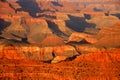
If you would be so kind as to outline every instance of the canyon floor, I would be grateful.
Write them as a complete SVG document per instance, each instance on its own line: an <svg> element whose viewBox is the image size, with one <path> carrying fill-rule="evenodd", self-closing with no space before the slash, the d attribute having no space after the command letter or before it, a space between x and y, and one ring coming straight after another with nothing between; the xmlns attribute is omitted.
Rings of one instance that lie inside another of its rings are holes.
<svg viewBox="0 0 120 80"><path fill-rule="evenodd" d="M77 0L73 2L68 0L56 1L31 0L18 0L14 1L10 0L0 0L0 80L120 80L120 8L120 1L110 1L106 0L102 1L92 1L88 0L88 1Z"/></svg>

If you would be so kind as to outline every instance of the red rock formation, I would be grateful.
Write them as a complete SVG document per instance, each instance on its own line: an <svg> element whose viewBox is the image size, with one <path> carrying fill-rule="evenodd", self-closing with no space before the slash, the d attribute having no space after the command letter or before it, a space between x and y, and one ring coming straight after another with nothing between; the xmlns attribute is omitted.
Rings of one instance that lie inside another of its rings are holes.
<svg viewBox="0 0 120 80"><path fill-rule="evenodd" d="M62 33L66 35L69 35L73 33L71 32L74 32L72 29L68 28L65 21L63 20L58 20L60 19L56 20L53 20L53 21L57 26L58 28L61 32Z"/></svg>
<svg viewBox="0 0 120 80"><path fill-rule="evenodd" d="M89 43L93 44L99 41L98 40L98 39L92 36L90 37L86 37L85 40Z"/></svg>
<svg viewBox="0 0 120 80"><path fill-rule="evenodd" d="M103 29L104 28L111 27L109 26L116 24L114 23L120 22L118 18L114 16L97 16L89 20L87 20L87 22L96 24L96 28Z"/></svg>
<svg viewBox="0 0 120 80"><path fill-rule="evenodd" d="M71 61L68 61L54 64L50 64L42 63L37 61L27 60L16 60L0 59L0 63L4 63L5 64L0 64L1 78L2 79L36 79L46 79L65 80L65 79L72 80L78 80L89 79L93 80L96 79L109 79L118 80L119 78L119 70L120 62L119 64L120 59L120 55L119 53L120 49L113 49L111 50L105 50L99 51L92 53L80 56L78 56L75 60Z"/></svg>
<svg viewBox="0 0 120 80"><path fill-rule="evenodd" d="M105 13L103 12L97 12L91 11L93 12L86 12L88 11L84 12L83 13L88 15L92 18L96 16L105 16Z"/></svg>
<svg viewBox="0 0 120 80"><path fill-rule="evenodd" d="M6 47L5 46L2 50L2 58L13 59L14 60L18 60L25 59L25 56L18 50L14 47L10 46Z"/></svg>
<svg viewBox="0 0 120 80"><path fill-rule="evenodd" d="M40 46L58 46L65 45L64 41L60 38L55 35L52 35L47 37L42 41L40 42Z"/></svg>
<svg viewBox="0 0 120 80"><path fill-rule="evenodd" d="M54 59L54 58L58 56L62 56L66 57L65 59L74 57L78 55L79 55L79 54L74 47L67 45L66 46L64 45L60 46L52 47L45 47L41 48L36 46L20 46L22 47L18 46L20 47L15 46L17 47L9 46L1 46L0 49L0 58L3 58L12 59L10 60L15 59L19 59L19 60L23 59L34 60L44 61L48 62L47 61L49 62ZM58 62L62 60L60 58L60 60Z"/></svg>
<svg viewBox="0 0 120 80"><path fill-rule="evenodd" d="M43 47L45 48L40 48L39 57L38 55L39 59L39 60L43 61L47 61L45 62L49 61L48 62L52 60L54 58L53 53L53 47Z"/></svg>
<svg viewBox="0 0 120 80"><path fill-rule="evenodd" d="M78 33L74 32L76 33L72 33L68 40L68 42L82 42L80 41L85 40L87 42L92 44L98 42L97 38L95 37L93 36L95 35L91 35L84 33L76 32Z"/></svg>
<svg viewBox="0 0 120 80"><path fill-rule="evenodd" d="M65 56L57 56L50 62L52 63L56 63L66 60L68 58Z"/></svg>
<svg viewBox="0 0 120 80"><path fill-rule="evenodd" d="M56 17L59 21L59 19L62 20L69 20L69 18L67 14L65 13L56 12Z"/></svg>
<svg viewBox="0 0 120 80"><path fill-rule="evenodd" d="M54 47L53 49L54 51L53 52L55 56L66 56L68 58L73 57L77 55L79 55L79 54L75 49L74 47L67 45L66 46L62 46Z"/></svg>
<svg viewBox="0 0 120 80"><path fill-rule="evenodd" d="M89 36L90 36L90 35L83 33L77 33L75 32L74 34L73 32L69 38L68 42L74 41L75 42L79 42Z"/></svg>
<svg viewBox="0 0 120 80"><path fill-rule="evenodd" d="M97 43L96 44L100 46L101 44L101 46L110 47L119 47L120 45L120 24L118 23L108 28L102 29L98 34L99 37L101 37Z"/></svg>
<svg viewBox="0 0 120 80"><path fill-rule="evenodd" d="M15 13L14 9L10 8L9 4L6 2L1 2L0 0L0 6L1 4L0 9L0 13L10 15L16 14Z"/></svg>
<svg viewBox="0 0 120 80"><path fill-rule="evenodd" d="M26 28L30 29L29 30L28 35L28 41L31 43L39 43L40 42L48 36L52 35L52 32L50 28L49 28L47 23L46 20L40 19L39 19L25 18L25 23L22 24L25 24ZM37 36L36 37L36 35L37 35Z"/></svg>
<svg viewBox="0 0 120 80"><path fill-rule="evenodd" d="M102 48L92 45L76 45L76 49L79 53L84 54L92 52L95 52L100 51L105 49L103 48Z"/></svg>

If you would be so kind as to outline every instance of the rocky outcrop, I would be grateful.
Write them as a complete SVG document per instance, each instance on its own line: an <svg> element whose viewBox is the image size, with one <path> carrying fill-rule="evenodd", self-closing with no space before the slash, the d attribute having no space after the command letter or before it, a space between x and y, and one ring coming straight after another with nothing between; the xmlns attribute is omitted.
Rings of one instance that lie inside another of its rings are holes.
<svg viewBox="0 0 120 80"><path fill-rule="evenodd" d="M68 58L73 57L79 55L79 54L75 49L74 47L67 45L65 46L61 46L55 47L53 48L53 52L55 56L66 56Z"/></svg>
<svg viewBox="0 0 120 80"><path fill-rule="evenodd" d="M104 29L100 30L100 31L97 36L99 36L99 39L97 43L95 44L97 45L101 46L99 45L103 46L108 47L119 47L120 45L119 40L120 42L120 24L118 23L117 23L115 24L114 25Z"/></svg>
<svg viewBox="0 0 120 80"><path fill-rule="evenodd" d="M94 23L96 24L96 28L103 29L104 28L111 27L109 26L116 24L114 23L120 22L119 18L118 18L114 16L99 16L95 17L89 20L87 20L87 22Z"/></svg>
<svg viewBox="0 0 120 80"><path fill-rule="evenodd" d="M65 42L60 38L55 35L52 35L47 37L42 41L40 42L40 46L44 47L47 46L58 46L65 45Z"/></svg>
<svg viewBox="0 0 120 80"><path fill-rule="evenodd" d="M104 47L100 47L88 44L84 45L77 45L75 46L77 51L82 54L87 54L91 52L102 51L100 50L105 50Z"/></svg>
<svg viewBox="0 0 120 80"><path fill-rule="evenodd" d="M60 19L56 20L53 20L53 22L57 25L58 29L64 34L65 37L65 35L68 36L72 34L72 32L75 32L67 26L65 21L63 20L58 20Z"/></svg>
<svg viewBox="0 0 120 80"><path fill-rule="evenodd" d="M54 56L55 58L53 51L53 47L47 47L43 48L40 48L39 59L40 60L46 62L51 62L49 61L53 60Z"/></svg>
<svg viewBox="0 0 120 80"><path fill-rule="evenodd" d="M87 12L83 12L84 14L90 16L90 18L92 18L96 16L105 16L105 13L103 12L95 12L93 11L89 12L85 11ZM87 16L86 15L86 17L87 17Z"/></svg>
<svg viewBox="0 0 120 80"><path fill-rule="evenodd" d="M52 35L52 32L48 26L47 22L45 21L47 20L41 19L36 19L26 18L25 21L26 22L22 24L24 25L25 23L25 27L29 29L27 39L28 37L28 42L33 43L39 43L40 42L48 36ZM37 35L37 36L36 37L36 35Z"/></svg>
<svg viewBox="0 0 120 80"><path fill-rule="evenodd" d="M68 42L79 42L83 40L84 39L90 35L83 33L77 33L75 32L74 34L73 32L69 38Z"/></svg>
<svg viewBox="0 0 120 80"><path fill-rule="evenodd" d="M16 18L16 20L14 17L10 19L11 21L10 22L11 24L5 28L4 29L2 32L1 36L7 39L11 39L15 40L22 41L22 38L26 38L26 29L21 25L21 21L20 18Z"/></svg>
<svg viewBox="0 0 120 80"><path fill-rule="evenodd" d="M54 64L54 60L56 60L56 57L59 56L62 56L64 57L64 59L68 59L79 55L79 54L74 47L70 46L66 46L50 47L45 47L41 48L36 46L24 46L20 47L19 45L19 47L15 46L17 47L12 46L8 46L4 47L6 46L1 46L0 49L0 58L4 58L18 60L26 59L33 60L37 60L45 62L49 62L53 60L52 64L53 62ZM58 60L59 58L58 59L57 57L58 62L64 60L62 59L61 58L61 57L60 58L60 60Z"/></svg>
<svg viewBox="0 0 120 80"><path fill-rule="evenodd" d="M13 59L14 60L18 60L25 59L25 56L18 50L14 47L10 46L6 47L4 47L2 51L2 58Z"/></svg>
<svg viewBox="0 0 120 80"><path fill-rule="evenodd" d="M10 4L6 2L1 2L0 0L0 6L1 4L0 9L0 13L3 14L11 15L15 14L15 10L14 9L10 7Z"/></svg>
<svg viewBox="0 0 120 80"><path fill-rule="evenodd" d="M74 60L72 61L67 61L59 63L53 64L48 64L37 61L29 60L16 60L4 59L0 59L0 66L1 78L4 79L39 79L44 79L48 80L52 79L59 80L66 80L64 79L73 80L77 80L82 79L80 80L91 79L91 80L98 79L111 79L115 80L116 79L118 80L119 78L119 73L120 67L119 69L120 63L119 64L120 59L120 55L119 53L120 49L114 49L110 50L107 50L99 51L92 53L87 54L79 56ZM62 60L66 57L58 56L56 60L59 58L63 59Z"/></svg>
<svg viewBox="0 0 120 80"><path fill-rule="evenodd" d="M88 43L91 43L92 44L97 42L98 41L96 37L94 35L90 35L85 33L76 32L78 33L74 32L76 33L72 33L68 40L68 42L80 42L84 40Z"/></svg>
<svg viewBox="0 0 120 80"><path fill-rule="evenodd" d="M115 24L110 26L107 28L103 29L99 31L98 35L104 36L109 35L119 35L120 31L120 23L119 22L115 23Z"/></svg>
<svg viewBox="0 0 120 80"><path fill-rule="evenodd" d="M69 20L69 18L67 14L65 13L56 12L56 19L61 20Z"/></svg>
<svg viewBox="0 0 120 80"><path fill-rule="evenodd" d="M68 58L65 56L57 56L50 62L52 63L56 63L66 60Z"/></svg>

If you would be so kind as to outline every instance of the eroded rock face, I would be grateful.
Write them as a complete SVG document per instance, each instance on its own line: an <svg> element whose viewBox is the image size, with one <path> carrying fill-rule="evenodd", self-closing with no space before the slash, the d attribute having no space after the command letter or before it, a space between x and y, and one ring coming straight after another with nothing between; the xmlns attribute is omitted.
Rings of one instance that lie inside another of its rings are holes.
<svg viewBox="0 0 120 80"><path fill-rule="evenodd" d="M120 22L119 18L118 18L114 16L99 16L95 17L89 20L86 21L88 22L95 23L96 24L96 28L103 29L104 28L111 27L109 26L116 24L114 23Z"/></svg>
<svg viewBox="0 0 120 80"><path fill-rule="evenodd" d="M0 46L0 59L3 58L3 46Z"/></svg>
<svg viewBox="0 0 120 80"><path fill-rule="evenodd" d="M83 33L72 33L70 37L69 38L68 42L79 42L83 40L84 39L90 35Z"/></svg>
<svg viewBox="0 0 120 80"><path fill-rule="evenodd" d="M97 45L101 46L99 45L103 46L108 47L119 47L120 45L119 40L120 42L120 24L118 23L117 23L115 24L114 25L104 29L100 30L100 31L97 36L99 36L100 37L97 43L95 44Z"/></svg>
<svg viewBox="0 0 120 80"><path fill-rule="evenodd" d="M0 35L0 79L12 79L18 80L18 79L22 80L26 79L31 80L29 79L37 80L41 79L42 80L87 80L85 79L92 80L97 80L98 78L102 80L110 79L115 80L119 80L120 72L119 65L120 67L120 48L119 50L120 44L120 33L119 14L113 15L114 14L119 13L119 4L119 0L114 0L118 2L113 3L108 0L98 0L86 0L73 0L75 1L79 1L74 3L68 2L49 2L42 0L17 0L17 3L14 4L14 2L10 4L6 3L0 3L0 31L2 35ZM85 14L90 15L91 19L86 19ZM73 44L69 44L69 42L78 42ZM9 23L6 22L11 22L8 26L3 26ZM57 64L48 64L43 62L53 63ZM27 42L21 41L25 38ZM79 43L83 41L87 41L84 43ZM118 24L112 25L117 22ZM31 4L35 4L32 7ZM78 3L81 1L83 3ZM11 9L12 5L14 7ZM17 10L13 10L13 8L16 9ZM63 0L61 1L67 1ZM69 1L71 0L66 0Z"/></svg>
<svg viewBox="0 0 120 80"><path fill-rule="evenodd" d="M22 41L22 38L26 38L27 33L26 35L26 29L21 25L21 21L20 18L16 19L13 17L9 20L11 20L10 22L11 24L5 28L4 29L2 32L1 36L7 39L12 39L20 41ZM12 20L12 19L13 19L14 20Z"/></svg>
<svg viewBox="0 0 120 80"><path fill-rule="evenodd" d="M4 30L4 29L10 25L11 23L4 20L5 19L0 19L0 36L1 34Z"/></svg>
<svg viewBox="0 0 120 80"><path fill-rule="evenodd" d="M68 40L68 42L82 42L83 40L87 42L85 43L89 43L92 44L98 42L97 38L93 35L88 34L84 33L76 32L78 33L74 32L76 33L72 33Z"/></svg>
<svg viewBox="0 0 120 80"><path fill-rule="evenodd" d="M89 11L91 12L87 11L89 12L86 11L84 12L83 12L86 19L89 19L99 16L103 17L101 16L105 16L105 13L101 11L102 12Z"/></svg>
<svg viewBox="0 0 120 80"><path fill-rule="evenodd" d="M4 47L2 51L2 57L4 58L18 60L25 59L25 56L18 50L14 47L12 46L7 46L9 47Z"/></svg>
<svg viewBox="0 0 120 80"><path fill-rule="evenodd" d="M79 53L84 54L97 51L106 50L104 48L95 46L93 45L88 45L90 44L86 45L78 45L77 44L76 49Z"/></svg>
<svg viewBox="0 0 120 80"><path fill-rule="evenodd" d="M69 20L69 17L67 13L64 13L56 12L56 18L59 20Z"/></svg>
<svg viewBox="0 0 120 80"><path fill-rule="evenodd" d="M11 8L7 2L1 2L0 0L0 5L1 5L0 9L1 9L0 13L2 14L6 14L11 15L15 14L15 13L14 9Z"/></svg>
<svg viewBox="0 0 120 80"><path fill-rule="evenodd" d="M61 38L56 35L52 35L47 37L42 41L40 42L40 46L44 47L47 46L58 46L65 45L65 43Z"/></svg>
<svg viewBox="0 0 120 80"><path fill-rule="evenodd" d="M74 47L70 46L63 46L49 47L45 47L41 48L36 46L28 46L20 47L8 46L4 47L6 46L1 46L0 49L0 58L14 59L16 60L20 59L19 60L25 59L36 60L47 62L49 62L58 56L63 56L65 57L64 60L68 58L71 58L75 56L78 56L79 54L75 49ZM59 61L58 59L58 62L63 60L64 59L60 59ZM53 62L54 64L54 61Z"/></svg>
<svg viewBox="0 0 120 80"><path fill-rule="evenodd" d="M53 50L53 48L51 47L46 47L44 48L40 48L39 59L40 60L45 62L49 61L48 62L52 60L54 57L53 53L54 55Z"/></svg>
<svg viewBox="0 0 120 80"><path fill-rule="evenodd" d="M94 37L90 36L92 37L86 37L85 40L89 43L93 44L99 41L98 40L98 39Z"/></svg>
<svg viewBox="0 0 120 80"><path fill-rule="evenodd" d="M117 49L105 50L101 50L90 53L92 54L81 55L83 56L79 56L76 58L76 62L78 60L83 60L84 59L88 61L93 61L105 63L111 63L113 61L119 61L119 56L120 54L119 53L120 49L119 48Z"/></svg>
<svg viewBox="0 0 120 80"><path fill-rule="evenodd" d="M67 58L79 55L79 54L75 49L74 47L67 45L65 46L54 47L54 51L53 52L55 56L66 56Z"/></svg>
<svg viewBox="0 0 120 80"><path fill-rule="evenodd" d="M60 30L63 35L64 36L68 36L72 34L72 32L75 32L67 26L65 20L61 20L57 19L59 20L53 20L53 21L57 26L59 30Z"/></svg>
<svg viewBox="0 0 120 80"><path fill-rule="evenodd" d="M68 58L65 56L57 56L50 62L52 63L56 63L66 60Z"/></svg>
<svg viewBox="0 0 120 80"><path fill-rule="evenodd" d="M28 59L35 60L39 60L39 56L40 48L36 46L25 46L21 47L17 47L19 51L23 54L24 54L25 58Z"/></svg>
<svg viewBox="0 0 120 80"><path fill-rule="evenodd" d="M119 64L120 59L120 55L119 53L120 49L118 48L119 49L106 50L98 51L83 55L77 57L76 59L72 61L68 61L54 64L49 64L43 63L39 61L27 60L18 60L4 59L0 59L0 70L2 74L4 74L5 75L1 77L3 78L18 79L18 78L23 79L22 77L26 77L25 79L59 79L63 80L66 79L70 80L72 79L93 79L91 80L98 79L105 79L105 80L109 78L110 79L119 79L119 70L120 62ZM64 56L58 56L56 60L56 61L61 59L62 60L66 59L65 58ZM10 72L15 72L20 74L18 76L12 74L15 74ZM42 73L41 75L41 72L45 72L46 73ZM30 72L32 72L32 76L31 74ZM40 74L38 74L39 71ZM87 74L87 78L86 77ZM37 72L37 75L36 73Z"/></svg>
<svg viewBox="0 0 120 80"><path fill-rule="evenodd" d="M47 20L39 19L30 19L32 18L24 20L26 21L26 27L29 27L28 38L28 42L32 43L36 43L41 41L46 38L46 37L51 35L52 33L52 32L48 26L47 22L45 21ZM36 37L36 35L37 35L37 36Z"/></svg>

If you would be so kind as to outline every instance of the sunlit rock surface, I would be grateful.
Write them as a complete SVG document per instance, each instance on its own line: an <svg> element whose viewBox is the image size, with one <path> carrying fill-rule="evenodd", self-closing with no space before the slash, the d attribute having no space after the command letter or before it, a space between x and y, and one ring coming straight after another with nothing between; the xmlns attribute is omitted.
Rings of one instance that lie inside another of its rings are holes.
<svg viewBox="0 0 120 80"><path fill-rule="evenodd" d="M24 80L81 80L98 80L96 79L105 80L120 80L120 67L119 69L120 63L120 11L119 7L120 1L118 0L112 1L114 0L92 0L94 1L88 0L57 0L53 1L43 0L0 0L0 79L3 80L19 80L17 79Z"/></svg>

